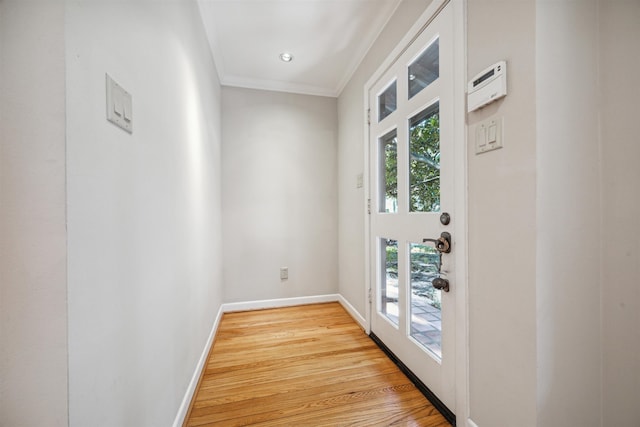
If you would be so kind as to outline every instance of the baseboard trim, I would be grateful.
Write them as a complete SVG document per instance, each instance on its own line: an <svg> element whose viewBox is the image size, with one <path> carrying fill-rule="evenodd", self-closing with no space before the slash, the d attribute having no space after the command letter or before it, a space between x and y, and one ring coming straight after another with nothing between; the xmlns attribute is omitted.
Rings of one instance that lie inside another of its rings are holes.
<svg viewBox="0 0 640 427"><path fill-rule="evenodd" d="M343 307L360 326L366 331L367 329L367 323L365 318L361 316L358 312L342 295L338 294L339 299L338 301Z"/></svg>
<svg viewBox="0 0 640 427"><path fill-rule="evenodd" d="M196 366L196 368L192 377L173 423L173 427L182 427L188 415L195 392L198 386L216 334L223 314L223 305L221 305L214 321L206 343Z"/></svg>
<svg viewBox="0 0 640 427"><path fill-rule="evenodd" d="M478 425L469 418L467 420L467 427L479 427Z"/></svg>
<svg viewBox="0 0 640 427"><path fill-rule="evenodd" d="M456 417L454 413L446 407L446 405L397 357L372 331L369 336L381 349L398 367L421 392L452 426L456 426Z"/></svg>
<svg viewBox="0 0 640 427"><path fill-rule="evenodd" d="M226 303L222 305L223 313L242 311L246 311L293 306L331 302L338 302L340 297L338 294L329 294L327 295L322 295L303 297L284 298L280 299L263 300L244 302Z"/></svg>

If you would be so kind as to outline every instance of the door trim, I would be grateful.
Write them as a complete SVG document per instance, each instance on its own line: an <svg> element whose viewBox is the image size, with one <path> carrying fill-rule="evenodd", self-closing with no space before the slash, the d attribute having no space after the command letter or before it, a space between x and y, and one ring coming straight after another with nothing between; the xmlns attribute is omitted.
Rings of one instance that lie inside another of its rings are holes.
<svg viewBox="0 0 640 427"><path fill-rule="evenodd" d="M456 247L455 254L456 299L455 304L456 319L455 324L455 383L456 415L457 420L469 421L469 367L468 280L467 269L468 261L467 156L466 91L467 66L466 23L467 0L434 0L373 74L363 88L364 159L364 191L366 196L364 202L365 266L365 307L366 333L371 335L372 309L371 291L372 293L370 230L371 216L370 195L372 183L370 177L370 116L374 106L370 105L369 96L370 90L418 36L448 3L452 7L453 23L453 68L454 100L453 135L455 151L454 186L456 219L453 229Z"/></svg>

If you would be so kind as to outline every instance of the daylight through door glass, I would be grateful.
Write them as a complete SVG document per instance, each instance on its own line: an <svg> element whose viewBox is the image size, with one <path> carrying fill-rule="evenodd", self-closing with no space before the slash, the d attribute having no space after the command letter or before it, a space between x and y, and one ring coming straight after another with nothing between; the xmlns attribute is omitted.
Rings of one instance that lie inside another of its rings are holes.
<svg viewBox="0 0 640 427"><path fill-rule="evenodd" d="M399 314L398 309L398 244L396 240L382 238L380 241L382 268L380 281L379 304L379 312L382 314L395 325L398 326L398 318Z"/></svg>
<svg viewBox="0 0 640 427"><path fill-rule="evenodd" d="M411 118L409 122L410 131L409 152L409 212L440 212L440 147L439 102L436 102Z"/></svg>
<svg viewBox="0 0 640 427"><path fill-rule="evenodd" d="M410 244L410 253L411 284L410 305L410 336L416 340L419 344L432 352L438 358L442 357L441 343L442 339L441 304L441 291L436 289L432 285L432 280L438 277L439 273L440 255L435 248L421 244Z"/></svg>
<svg viewBox="0 0 640 427"><path fill-rule="evenodd" d="M398 208L397 197L397 175L397 132L394 130L379 139L379 165L378 169L379 183L378 211L382 213L396 213Z"/></svg>
<svg viewBox="0 0 640 427"><path fill-rule="evenodd" d="M416 60L409 65L408 70L408 97L411 98L421 91L439 77L439 39L436 39Z"/></svg>
<svg viewBox="0 0 640 427"><path fill-rule="evenodd" d="M397 109L396 80L391 85L384 90L378 97L378 121L381 121Z"/></svg>

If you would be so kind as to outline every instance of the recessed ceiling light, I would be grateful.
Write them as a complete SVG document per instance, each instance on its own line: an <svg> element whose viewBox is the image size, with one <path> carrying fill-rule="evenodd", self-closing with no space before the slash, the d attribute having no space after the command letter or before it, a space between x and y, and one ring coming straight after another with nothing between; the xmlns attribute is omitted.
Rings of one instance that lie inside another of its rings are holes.
<svg viewBox="0 0 640 427"><path fill-rule="evenodd" d="M284 62L290 62L293 60L293 56L291 53L285 52L280 54L280 59Z"/></svg>

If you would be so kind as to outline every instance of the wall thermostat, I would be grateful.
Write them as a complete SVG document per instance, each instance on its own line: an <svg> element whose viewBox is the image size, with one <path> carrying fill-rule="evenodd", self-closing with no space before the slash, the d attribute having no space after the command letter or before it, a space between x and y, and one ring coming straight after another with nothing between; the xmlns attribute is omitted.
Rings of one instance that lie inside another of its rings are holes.
<svg viewBox="0 0 640 427"><path fill-rule="evenodd" d="M484 70L475 76L472 80L468 82L468 112L474 111L507 95L507 69L505 61L501 61Z"/></svg>

